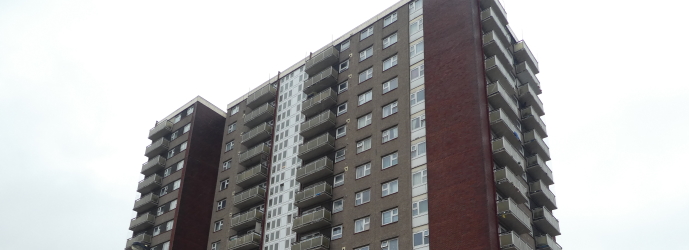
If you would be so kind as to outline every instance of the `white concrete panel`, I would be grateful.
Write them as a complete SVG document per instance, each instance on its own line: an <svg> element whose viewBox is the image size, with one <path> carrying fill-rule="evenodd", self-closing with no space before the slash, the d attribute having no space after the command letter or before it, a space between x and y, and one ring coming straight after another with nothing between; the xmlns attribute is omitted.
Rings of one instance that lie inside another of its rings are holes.
<svg viewBox="0 0 689 250"><path fill-rule="evenodd" d="M411 140L414 140L418 138L422 137L426 135L426 131L425 128L423 128L412 132L411 135Z"/></svg>
<svg viewBox="0 0 689 250"><path fill-rule="evenodd" d="M413 197L427 193L427 184L423 184L412 188L412 197Z"/></svg>
<svg viewBox="0 0 689 250"><path fill-rule="evenodd" d="M410 85L410 89L413 89L424 84L425 82L425 78L426 77L422 76L418 78L412 81L411 81Z"/></svg>
<svg viewBox="0 0 689 250"><path fill-rule="evenodd" d="M421 53L416 55L410 59L410 64L414 64L420 62L418 61L424 60L424 54L422 51Z"/></svg>
<svg viewBox="0 0 689 250"><path fill-rule="evenodd" d="M420 111L425 110L425 102L421 102L423 103L419 103L411 107L410 112L412 114L414 114Z"/></svg>
<svg viewBox="0 0 689 250"><path fill-rule="evenodd" d="M414 168L420 166L424 164L426 164L427 160L426 155L420 157L413 159L412 158L412 162L411 167Z"/></svg>
<svg viewBox="0 0 689 250"><path fill-rule="evenodd" d="M418 216L413 218L412 221L412 227L417 227L419 226L428 224L428 214L426 214L424 215Z"/></svg>

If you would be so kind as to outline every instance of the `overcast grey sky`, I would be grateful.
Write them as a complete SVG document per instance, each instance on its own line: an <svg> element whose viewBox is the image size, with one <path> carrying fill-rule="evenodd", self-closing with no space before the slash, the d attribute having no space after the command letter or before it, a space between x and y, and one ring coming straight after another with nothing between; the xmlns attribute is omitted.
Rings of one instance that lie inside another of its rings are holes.
<svg viewBox="0 0 689 250"><path fill-rule="evenodd" d="M195 1L1 0L0 5L0 112L3 116L0 137L0 249L52 249L57 250L122 249L130 233L128 227L144 155L147 133L154 123L199 94L224 110L225 105L284 69L393 4L396 0ZM560 221L562 234L557 241L566 249L608 250L613 249L686 249L684 226L689 223L689 191L686 187L689 165L686 160L689 122L689 81L681 74L687 70L689 51L676 43L686 42L688 1L657 2L608 0L503 0L512 27L527 43L539 61L544 103L555 182L552 189L557 196L559 209L553 213Z"/></svg>

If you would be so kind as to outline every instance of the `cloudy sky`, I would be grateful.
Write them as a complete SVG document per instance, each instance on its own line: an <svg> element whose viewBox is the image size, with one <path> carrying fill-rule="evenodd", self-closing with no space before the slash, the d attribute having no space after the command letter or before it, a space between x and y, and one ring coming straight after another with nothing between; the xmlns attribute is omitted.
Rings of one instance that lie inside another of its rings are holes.
<svg viewBox="0 0 689 250"><path fill-rule="evenodd" d="M396 2L392 0L199 1L1 0L0 5L0 112L3 116L0 137L0 249L122 249L131 232L127 230L139 178L148 131L154 123L199 94L221 108L277 73ZM503 0L512 27L528 44L539 60L549 142L556 185L552 186L561 208L555 211L563 234L557 241L566 249L681 249L686 247L684 226L689 223L689 202L687 150L689 119L689 82L682 74L687 71L689 51L675 44L687 40L686 1L666 1L661 5L645 1L541 0Z"/></svg>

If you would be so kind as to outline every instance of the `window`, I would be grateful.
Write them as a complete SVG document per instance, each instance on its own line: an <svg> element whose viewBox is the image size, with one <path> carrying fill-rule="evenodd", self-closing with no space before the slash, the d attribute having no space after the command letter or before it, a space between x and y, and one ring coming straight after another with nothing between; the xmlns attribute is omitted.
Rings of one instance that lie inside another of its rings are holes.
<svg viewBox="0 0 689 250"><path fill-rule="evenodd" d="M399 250L398 241L398 240L396 237L395 239L391 239L387 240L381 242L381 250Z"/></svg>
<svg viewBox="0 0 689 250"><path fill-rule="evenodd" d="M424 64L420 64L422 65L415 67L411 69L410 74L410 81L413 81L420 78L424 76Z"/></svg>
<svg viewBox="0 0 689 250"><path fill-rule="evenodd" d="M384 143L397 138L398 136L398 128L396 125L395 127L388 129L382 132L382 143Z"/></svg>
<svg viewBox="0 0 689 250"><path fill-rule="evenodd" d="M331 239L333 240L337 239L342 238L342 226L340 225L341 226L336 226L332 228Z"/></svg>
<svg viewBox="0 0 689 250"><path fill-rule="evenodd" d="M397 88L398 86L398 79L396 76L395 78L388 81L382 84L383 88L383 94L384 94L393 90Z"/></svg>
<svg viewBox="0 0 689 250"><path fill-rule="evenodd" d="M360 34L360 40L363 40L368 37L372 35L373 33L373 28L372 26L363 30Z"/></svg>
<svg viewBox="0 0 689 250"><path fill-rule="evenodd" d="M164 206L160 206L162 207L158 207L157 211L156 216L159 216L165 213Z"/></svg>
<svg viewBox="0 0 689 250"><path fill-rule="evenodd" d="M424 52L424 41L420 41L422 42L419 42L410 46L410 58L414 57L415 56Z"/></svg>
<svg viewBox="0 0 689 250"><path fill-rule="evenodd" d="M228 134L236 130L236 122L231 124L228 127Z"/></svg>
<svg viewBox="0 0 689 250"><path fill-rule="evenodd" d="M239 109L239 105L237 105L233 107L230 110L230 115L234 115L234 114L238 113Z"/></svg>
<svg viewBox="0 0 689 250"><path fill-rule="evenodd" d="M393 114L397 112L398 111L397 102L397 101L394 102L389 104L383 107L383 113L382 117L384 118Z"/></svg>
<svg viewBox="0 0 689 250"><path fill-rule="evenodd" d="M175 131L171 134L170 139L171 141L176 139L179 135L179 131Z"/></svg>
<svg viewBox="0 0 689 250"><path fill-rule="evenodd" d="M232 159L228 160L224 162L223 161L222 170L224 171L228 169L230 169L231 165L231 160Z"/></svg>
<svg viewBox="0 0 689 250"><path fill-rule="evenodd" d="M370 68L364 71L359 74L359 83L361 83L371 78L372 78L373 74L373 70L374 69Z"/></svg>
<svg viewBox="0 0 689 250"><path fill-rule="evenodd" d="M174 200L170 202L170 206L168 210L169 211L176 209L177 204L177 200Z"/></svg>
<svg viewBox="0 0 689 250"><path fill-rule="evenodd" d="M423 4L423 0L418 0L411 2L409 5L409 13L412 13L418 10L422 9Z"/></svg>
<svg viewBox="0 0 689 250"><path fill-rule="evenodd" d="M383 61L383 71L387 70L396 65L397 65L397 55L395 55Z"/></svg>
<svg viewBox="0 0 689 250"><path fill-rule="evenodd" d="M176 164L176 171L177 171L181 170L184 166L184 160L181 161Z"/></svg>
<svg viewBox="0 0 689 250"><path fill-rule="evenodd" d="M347 90L348 88L348 82L346 81L344 82L339 84L337 90L338 90L338 94L343 92Z"/></svg>
<svg viewBox="0 0 689 250"><path fill-rule="evenodd" d="M163 195L167 194L168 186L164 186L166 187L162 187L159 193L159 196L163 196Z"/></svg>
<svg viewBox="0 0 689 250"><path fill-rule="evenodd" d="M418 157L423 156L426 154L426 142L424 141L419 143L418 143L411 146L411 157L414 158Z"/></svg>
<svg viewBox="0 0 689 250"><path fill-rule="evenodd" d="M166 231L168 231L172 230L174 222L175 221L171 220L167 222L166 225Z"/></svg>
<svg viewBox="0 0 689 250"><path fill-rule="evenodd" d="M168 168L167 167L164 171L164 173L163 177L166 177L170 175L172 171L172 167Z"/></svg>
<svg viewBox="0 0 689 250"><path fill-rule="evenodd" d="M359 95L358 98L358 104L359 106L363 104L372 100L372 90L370 90L364 93Z"/></svg>
<svg viewBox="0 0 689 250"><path fill-rule="evenodd" d="M386 169L390 167L398 164L398 152L394 152L394 153L386 155L382 157L382 169Z"/></svg>
<svg viewBox="0 0 689 250"><path fill-rule="evenodd" d="M345 159L345 157L346 149L344 148L337 151L336 150L335 157L335 163L341 161Z"/></svg>
<svg viewBox="0 0 689 250"><path fill-rule="evenodd" d="M412 186L417 186L422 185L427 183L427 170L425 169L423 170L412 173Z"/></svg>
<svg viewBox="0 0 689 250"><path fill-rule="evenodd" d="M397 33L393 33L393 34L388 36L383 39L383 49L384 49L396 43L398 39Z"/></svg>
<svg viewBox="0 0 689 250"><path fill-rule="evenodd" d="M360 62L372 56L373 55L373 51L372 47L373 46L369 47L368 48L361 51L360 50L359 59Z"/></svg>
<svg viewBox="0 0 689 250"><path fill-rule="evenodd" d="M370 189L369 189L356 193L355 198L355 206L357 206L366 203L370 201Z"/></svg>
<svg viewBox="0 0 689 250"><path fill-rule="evenodd" d="M181 180L176 180L173 184L173 190L175 190L179 189L179 188L181 184Z"/></svg>
<svg viewBox="0 0 689 250"><path fill-rule="evenodd" d="M170 158L174 156L175 155L175 151L174 148L170 150L169 149L167 156L167 158Z"/></svg>
<svg viewBox="0 0 689 250"><path fill-rule="evenodd" d="M190 123L186 125L183 127L183 133L185 133L189 132L191 125Z"/></svg>
<svg viewBox="0 0 689 250"><path fill-rule="evenodd" d="M219 220L214 223L214 232L216 232L222 230L223 222L223 220Z"/></svg>
<svg viewBox="0 0 689 250"><path fill-rule="evenodd" d="M161 249L162 250L169 250L169 245L170 245L169 241L164 243L163 242Z"/></svg>
<svg viewBox="0 0 689 250"><path fill-rule="evenodd" d="M189 115L193 113L194 111L194 106L190 106L187 110L186 115Z"/></svg>
<svg viewBox="0 0 689 250"><path fill-rule="evenodd" d="M423 30L423 18L420 19L411 23L410 26L410 34L415 34L415 33Z"/></svg>
<svg viewBox="0 0 689 250"><path fill-rule="evenodd" d="M229 186L229 179L226 179L220 182L220 190L223 190L228 188Z"/></svg>
<svg viewBox="0 0 689 250"><path fill-rule="evenodd" d="M354 250L370 250L369 246L362 246L364 247L355 248Z"/></svg>
<svg viewBox="0 0 689 250"><path fill-rule="evenodd" d="M342 137L346 135L346 125L344 125L342 126L337 128L336 131L336 139Z"/></svg>
<svg viewBox="0 0 689 250"><path fill-rule="evenodd" d="M412 203L412 214L413 216L417 216L427 214L428 210L428 200L426 199L427 200L423 200L415 202Z"/></svg>
<svg viewBox="0 0 689 250"><path fill-rule="evenodd" d="M372 117L372 113L370 113L368 114L358 118L357 121L357 129L360 129L371 124Z"/></svg>
<svg viewBox="0 0 689 250"><path fill-rule="evenodd" d="M212 250L219 250L219 246L220 242L218 241L213 243L212 242L211 249Z"/></svg>
<svg viewBox="0 0 689 250"><path fill-rule="evenodd" d="M226 206L226 199L222 199L224 200L218 201L217 206L217 210L221 210L225 208Z"/></svg>
<svg viewBox="0 0 689 250"><path fill-rule="evenodd" d="M156 236L160 234L161 230L161 226L163 225L159 225L155 227L154 227L152 236Z"/></svg>
<svg viewBox="0 0 689 250"><path fill-rule="evenodd" d="M343 51L349 48L350 46L350 40L347 40L343 42L340 45L340 51Z"/></svg>
<svg viewBox="0 0 689 250"><path fill-rule="evenodd" d="M339 64L339 71L340 73L348 69L349 64L349 60L345 61Z"/></svg>
<svg viewBox="0 0 689 250"><path fill-rule="evenodd" d="M183 142L180 146L180 151L182 151L186 150L187 146L187 142Z"/></svg>
<svg viewBox="0 0 689 250"><path fill-rule="evenodd" d="M371 163L366 163L366 164L356 167L356 179L357 179L370 175L371 171Z"/></svg>
<svg viewBox="0 0 689 250"><path fill-rule="evenodd" d="M357 148L357 154L367 150L371 148L371 139L370 137L363 140L357 142L356 146Z"/></svg>
<svg viewBox="0 0 689 250"><path fill-rule="evenodd" d="M413 106L420 103L425 101L425 89L422 89L410 95L410 105Z"/></svg>
<svg viewBox="0 0 689 250"><path fill-rule="evenodd" d="M414 131L420 129L425 128L425 114L411 119L411 125L412 131Z"/></svg>
<svg viewBox="0 0 689 250"><path fill-rule="evenodd" d="M382 212L382 225L386 225L398 221L398 208L393 208L395 209L392 209L385 211Z"/></svg>
<svg viewBox="0 0 689 250"><path fill-rule="evenodd" d="M384 18L383 22L384 26L385 27L389 25L397 20L397 12L395 12L391 14Z"/></svg>
<svg viewBox="0 0 689 250"><path fill-rule="evenodd" d="M362 218L355 221L355 228L354 232L357 233L369 230L370 226L370 217L364 217L366 218Z"/></svg>
<svg viewBox="0 0 689 250"><path fill-rule="evenodd" d="M340 104L337 108L337 114L338 116L347 112L347 103L342 103L344 104Z"/></svg>
<svg viewBox="0 0 689 250"><path fill-rule="evenodd" d="M382 189L382 197L392 194L397 193L398 191L398 180L394 180L389 182L384 183L381 185Z"/></svg>
<svg viewBox="0 0 689 250"><path fill-rule="evenodd" d="M234 146L234 142L232 141L231 141L227 143L226 146L225 150L226 152L232 150Z"/></svg>
<svg viewBox="0 0 689 250"><path fill-rule="evenodd" d="M334 201L333 204L332 213L336 213L342 211L343 209L344 203L343 205L344 201L345 200L341 199Z"/></svg>
<svg viewBox="0 0 689 250"><path fill-rule="evenodd" d="M178 115L172 118L172 122L175 123L179 122L181 119L181 114L178 114Z"/></svg>
<svg viewBox="0 0 689 250"><path fill-rule="evenodd" d="M429 230L425 230L413 234L413 246L415 247L428 245L429 243Z"/></svg>

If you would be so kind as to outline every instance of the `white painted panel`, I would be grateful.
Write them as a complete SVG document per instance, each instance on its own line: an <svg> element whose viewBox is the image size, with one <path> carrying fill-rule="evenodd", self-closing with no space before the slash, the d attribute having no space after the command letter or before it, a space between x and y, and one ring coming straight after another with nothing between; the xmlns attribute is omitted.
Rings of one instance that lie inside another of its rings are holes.
<svg viewBox="0 0 689 250"><path fill-rule="evenodd" d="M427 163L426 155L425 155L414 159L412 159L412 162L411 167L414 168L422 165Z"/></svg>
<svg viewBox="0 0 689 250"><path fill-rule="evenodd" d="M424 60L424 54L423 52L421 53L416 55L410 59L410 65L416 64L417 63L422 60Z"/></svg>
<svg viewBox="0 0 689 250"><path fill-rule="evenodd" d="M412 20L417 17L421 15L422 13L423 15L423 9L421 8L414 11L415 12L410 13L410 17L409 20Z"/></svg>
<svg viewBox="0 0 689 250"><path fill-rule="evenodd" d="M410 34L410 43L417 40L418 39L422 37L423 37L423 30L420 30L413 34Z"/></svg>
<svg viewBox="0 0 689 250"><path fill-rule="evenodd" d="M422 247L414 248L414 250L429 250L429 246L424 246Z"/></svg>
<svg viewBox="0 0 689 250"><path fill-rule="evenodd" d="M424 84L425 82L425 78L426 77L422 76L418 78L412 81L411 81L410 85L410 89L413 89Z"/></svg>
<svg viewBox="0 0 689 250"><path fill-rule="evenodd" d="M413 197L424 194L427 192L427 184L423 184L412 188L412 197Z"/></svg>
<svg viewBox="0 0 689 250"><path fill-rule="evenodd" d="M425 102L423 102L418 104L417 104L411 107L410 112L412 114L414 114L422 110L425 110Z"/></svg>
<svg viewBox="0 0 689 250"><path fill-rule="evenodd" d="M419 226L428 224L428 214L426 214L424 215L418 216L413 218L412 221L412 227L417 227Z"/></svg>
<svg viewBox="0 0 689 250"><path fill-rule="evenodd" d="M426 135L426 131L425 128L423 128L412 132L411 136L411 140L414 140L418 138L422 137Z"/></svg>

